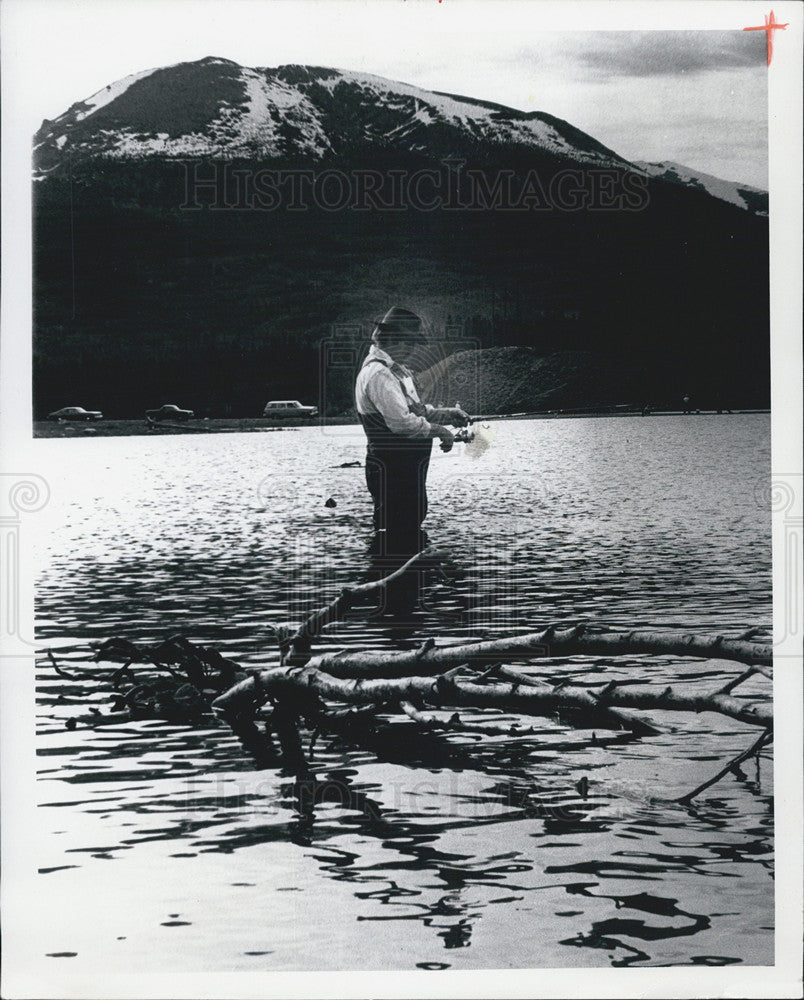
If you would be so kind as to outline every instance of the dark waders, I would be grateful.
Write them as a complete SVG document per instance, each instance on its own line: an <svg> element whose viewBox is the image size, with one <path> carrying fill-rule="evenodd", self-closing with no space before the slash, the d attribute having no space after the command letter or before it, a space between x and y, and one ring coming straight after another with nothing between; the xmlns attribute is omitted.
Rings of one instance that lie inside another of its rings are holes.
<svg viewBox="0 0 804 1000"><path fill-rule="evenodd" d="M376 573L382 577L393 571L423 548L426 543L421 526L427 512L426 480L432 447L432 439L402 437L392 433L379 415L362 415L361 419L368 438L365 473L367 486L374 504L373 522L376 534L373 549ZM418 572L414 571L411 582L405 579L389 590L388 610L396 611L409 610L415 602L418 589Z"/></svg>

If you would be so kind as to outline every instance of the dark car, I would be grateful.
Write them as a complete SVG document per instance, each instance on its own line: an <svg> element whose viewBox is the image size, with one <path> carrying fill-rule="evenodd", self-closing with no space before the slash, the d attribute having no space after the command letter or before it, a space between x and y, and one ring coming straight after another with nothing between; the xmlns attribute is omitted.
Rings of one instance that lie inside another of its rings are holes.
<svg viewBox="0 0 804 1000"><path fill-rule="evenodd" d="M297 400L284 400L280 401L271 401L266 404L262 416L278 419L297 417L306 417L310 418L315 417L318 413L317 407L302 404Z"/></svg>
<svg viewBox="0 0 804 1000"><path fill-rule="evenodd" d="M151 420L159 421L168 419L182 421L190 419L194 417L194 411L181 408L174 404L164 404L156 409L146 410L146 417Z"/></svg>
<svg viewBox="0 0 804 1000"><path fill-rule="evenodd" d="M102 412L98 411L88 411L81 407L73 406L68 406L47 414L47 420L64 420L87 421L101 420L103 416Z"/></svg>

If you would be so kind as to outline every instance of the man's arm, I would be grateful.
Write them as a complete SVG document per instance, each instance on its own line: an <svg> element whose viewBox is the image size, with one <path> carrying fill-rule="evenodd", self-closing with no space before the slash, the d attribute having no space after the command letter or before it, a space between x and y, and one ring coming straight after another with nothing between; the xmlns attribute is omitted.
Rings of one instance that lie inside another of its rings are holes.
<svg viewBox="0 0 804 1000"><path fill-rule="evenodd" d="M455 436L435 418L435 410L432 417L418 416L411 412L408 402L396 377L389 370L380 368L373 376L366 386L366 396L392 432L401 436L423 438L440 438L442 450L450 450Z"/></svg>

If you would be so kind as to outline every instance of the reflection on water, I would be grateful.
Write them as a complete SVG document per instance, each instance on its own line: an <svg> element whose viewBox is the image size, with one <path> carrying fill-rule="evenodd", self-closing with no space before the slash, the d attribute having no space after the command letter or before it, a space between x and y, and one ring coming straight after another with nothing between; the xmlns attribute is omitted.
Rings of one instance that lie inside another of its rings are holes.
<svg viewBox="0 0 804 1000"><path fill-rule="evenodd" d="M751 742L745 726L710 715L654 714L661 731L653 737L570 728L563 722L498 714L494 723L533 726L528 735L423 734L401 716L352 747L333 737L319 738L305 779L256 765L226 728L194 730L147 721L67 731L63 722L91 705L105 711L105 667L89 662L87 642L114 634L145 643L179 631L253 667L278 662L272 626L297 621L365 571L369 507L360 470L337 467L360 454L360 437L309 429L275 434L158 439L38 441L54 485L37 593L38 638L76 678L58 677L43 659L39 671L42 911L33 936L53 962L141 971L379 968L421 969L760 963L773 962L772 767L767 751L684 809L667 801L688 791ZM396 630L368 609L357 609L320 647L406 647L428 635L471 639L580 617L609 624L737 631L770 622L770 511L757 498L770 463L766 416L500 423L493 447L479 461L434 453L429 533L447 556L446 576L432 581L412 629ZM680 679L710 684L739 670L721 662L574 657L553 662L550 673L582 684L635 674L660 686Z"/></svg>

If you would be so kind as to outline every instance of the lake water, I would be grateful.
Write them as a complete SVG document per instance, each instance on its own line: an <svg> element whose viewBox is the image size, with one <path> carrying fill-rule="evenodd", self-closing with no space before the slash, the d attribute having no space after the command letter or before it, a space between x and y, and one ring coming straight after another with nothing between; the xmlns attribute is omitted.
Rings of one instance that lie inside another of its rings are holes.
<svg viewBox="0 0 804 1000"><path fill-rule="evenodd" d="M444 969L753 964L773 963L773 793L771 752L710 788L687 809L666 801L693 788L754 739L752 729L712 714L651 713L660 735L643 738L572 728L555 720L496 716L494 722L525 721L536 729L528 737L422 736L403 716L390 716L386 736L366 748L320 739L311 763L315 778L301 783L276 770L259 770L225 726L199 730L148 721L66 731L64 721L92 704L106 712L109 665L92 664L88 643L115 635L147 643L177 632L219 649L249 668L278 662L271 626L298 620L366 572L370 511L361 468L338 467L363 455L362 431L340 426L245 434L35 441L53 496L38 520L37 641L78 679L61 678L39 657L39 815L40 901L34 934L42 959L70 971L167 972L357 969ZM384 619L356 616L329 632L318 648L405 648L427 636L470 639L523 631L566 620L732 634L771 622L768 416L736 415L497 422L491 448L479 459L433 451L428 531L449 560L451 579L431 585L413 631L396 629ZM532 669L584 683L631 675L661 686L680 679L711 686L740 671L733 663L663 657L572 657Z"/></svg>

